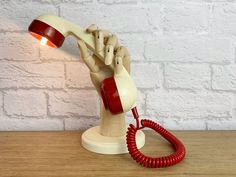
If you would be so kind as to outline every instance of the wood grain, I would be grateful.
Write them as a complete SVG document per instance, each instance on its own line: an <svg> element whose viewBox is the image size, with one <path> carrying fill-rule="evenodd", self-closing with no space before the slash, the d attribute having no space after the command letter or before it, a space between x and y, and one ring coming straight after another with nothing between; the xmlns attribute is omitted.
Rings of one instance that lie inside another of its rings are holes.
<svg viewBox="0 0 236 177"><path fill-rule="evenodd" d="M45 176L56 177L65 177L69 176L74 177L101 176L118 177L122 176L127 177L156 176L160 177L167 176L189 177L194 176L209 177L213 176L230 177L236 176L236 131L181 131L173 132L186 144L187 154L186 159L181 163L172 167L160 169L148 169L140 166L133 161L128 154L116 155L108 155L96 154L88 151L81 147L80 140L81 132L0 132L0 177L41 177ZM146 131L146 144L142 151L148 155L166 155L172 152L171 146L158 135L150 131Z"/></svg>

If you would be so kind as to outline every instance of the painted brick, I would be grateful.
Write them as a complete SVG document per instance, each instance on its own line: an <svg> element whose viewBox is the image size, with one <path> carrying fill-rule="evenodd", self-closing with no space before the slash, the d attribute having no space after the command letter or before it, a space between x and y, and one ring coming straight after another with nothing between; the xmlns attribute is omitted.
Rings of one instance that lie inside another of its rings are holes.
<svg viewBox="0 0 236 177"><path fill-rule="evenodd" d="M53 88L63 88L64 86L64 65L59 63L41 63L21 62L5 62L0 64L0 71L1 69L0 76L0 88Z"/></svg>
<svg viewBox="0 0 236 177"><path fill-rule="evenodd" d="M1 92L0 93L0 116L4 115L3 114L3 96Z"/></svg>
<svg viewBox="0 0 236 177"><path fill-rule="evenodd" d="M46 116L46 112L47 108L46 103L46 97L44 93L35 91L22 91L19 90L15 91L6 91L4 94L4 109L7 115L11 116L12 117L41 117Z"/></svg>
<svg viewBox="0 0 236 177"><path fill-rule="evenodd" d="M1 34L0 32L0 61L4 59L5 60L9 60L22 61L22 60L26 61L39 60L39 45L37 40L33 38L30 34L26 33L9 33Z"/></svg>
<svg viewBox="0 0 236 177"><path fill-rule="evenodd" d="M154 115L158 117L168 118L191 119L202 119L215 118L219 119L226 118L232 118L232 105L233 99L231 95L220 93L193 93L185 91L171 91L169 92L165 91L157 90L148 92L147 97L147 114Z"/></svg>
<svg viewBox="0 0 236 177"><path fill-rule="evenodd" d="M161 70L159 64L154 64L140 63L136 64L138 63L133 64L135 63L131 64L132 70L131 68L131 72L132 78L133 78L135 82L137 87L140 88L156 88L160 86L160 80Z"/></svg>
<svg viewBox="0 0 236 177"><path fill-rule="evenodd" d="M83 63L78 62L74 62L72 63L67 63L66 66L66 86L70 88L80 88L89 87L93 87L89 74L89 70L85 64Z"/></svg>
<svg viewBox="0 0 236 177"><path fill-rule="evenodd" d="M60 92L61 91L55 92L50 92L49 95L49 113L51 116L68 117L73 116L71 117L90 116L98 116L99 108L98 96L95 90L82 90L80 91Z"/></svg>
<svg viewBox="0 0 236 177"><path fill-rule="evenodd" d="M209 89L210 87L211 81L210 83L211 78L211 74L209 65L204 64L166 64L165 67L165 83L167 88L175 88L194 89L202 89L206 88Z"/></svg>
<svg viewBox="0 0 236 177"><path fill-rule="evenodd" d="M164 10L163 29L165 33L200 33L208 31L209 21L209 13L210 7L206 4L202 4L174 3L170 3L165 5L164 6Z"/></svg>
<svg viewBox="0 0 236 177"><path fill-rule="evenodd" d="M214 65L212 66L213 70L212 83L212 88L218 90L235 91L236 91L236 65Z"/></svg>
<svg viewBox="0 0 236 177"><path fill-rule="evenodd" d="M109 30L113 32L128 32L147 31L149 30L149 26L145 9L140 6L132 5L117 5L109 6L101 4L99 5L95 5L93 4L85 6L78 6L64 4L60 6L60 9L62 16L73 21L82 27L86 28L91 24L95 24L102 28Z"/></svg>
<svg viewBox="0 0 236 177"><path fill-rule="evenodd" d="M13 31L27 31L28 27L34 18L35 18L40 15L45 14L55 14L55 16L58 12L57 8L53 5L49 4L44 4L40 2L35 2L17 1L11 0L9 1L1 1L0 8L0 19L1 23L0 30Z"/></svg>
<svg viewBox="0 0 236 177"><path fill-rule="evenodd" d="M159 32L159 33L163 31L163 6L161 2L159 1L160 2L155 1L155 3L146 4L147 13L148 17L148 21L150 25L153 28L151 29L156 31L154 32Z"/></svg>
<svg viewBox="0 0 236 177"><path fill-rule="evenodd" d="M185 62L210 63L229 63L233 61L233 46L230 40L231 39L214 37L215 38L205 37L199 37L188 36L184 37L156 37L156 40L148 41L145 48L145 54L146 58L150 61L177 62L182 62L187 63Z"/></svg>
<svg viewBox="0 0 236 177"><path fill-rule="evenodd" d="M117 36L120 42L120 45L125 46L128 50L132 61L141 61L145 60L144 55L144 50L145 44L148 40L152 39L152 35L146 34L135 34L118 33Z"/></svg>
<svg viewBox="0 0 236 177"><path fill-rule="evenodd" d="M208 120L207 123L208 130L236 130L236 120L234 119L230 119L228 120Z"/></svg>
<svg viewBox="0 0 236 177"><path fill-rule="evenodd" d="M187 120L189 119L178 120L170 118L168 119L163 119L163 126L168 129L173 130L206 130L207 126L206 128L206 121L203 119L195 119L191 120L193 119Z"/></svg>
<svg viewBox="0 0 236 177"><path fill-rule="evenodd" d="M213 8L213 15L212 30L214 33L224 35L236 35L236 29L235 31L236 25L236 20L235 22L236 14L236 4L232 3L216 3Z"/></svg>
<svg viewBox="0 0 236 177"><path fill-rule="evenodd" d="M111 5L116 4L120 4L125 3L126 4L133 3L137 3L138 0L98 0L99 3L102 3Z"/></svg>

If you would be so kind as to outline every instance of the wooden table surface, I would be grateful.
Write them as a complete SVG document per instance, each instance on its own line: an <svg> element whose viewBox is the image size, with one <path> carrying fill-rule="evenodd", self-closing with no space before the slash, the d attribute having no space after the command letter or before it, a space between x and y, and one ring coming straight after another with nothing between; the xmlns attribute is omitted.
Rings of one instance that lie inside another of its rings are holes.
<svg viewBox="0 0 236 177"><path fill-rule="evenodd" d="M0 177L36 177L40 176L59 177L71 176L76 177L101 176L118 177L123 176L128 177L155 176L160 177L164 176L177 177L214 177L236 177L236 131L183 131L173 132L186 144L187 154L186 159L181 163L175 166L161 169L150 169L139 166L128 154L116 155L103 155L90 152L81 147L80 140L81 132L73 131L75 132L0 132ZM158 135L146 130L146 143L142 151L148 155L166 155L172 152L171 146Z"/></svg>

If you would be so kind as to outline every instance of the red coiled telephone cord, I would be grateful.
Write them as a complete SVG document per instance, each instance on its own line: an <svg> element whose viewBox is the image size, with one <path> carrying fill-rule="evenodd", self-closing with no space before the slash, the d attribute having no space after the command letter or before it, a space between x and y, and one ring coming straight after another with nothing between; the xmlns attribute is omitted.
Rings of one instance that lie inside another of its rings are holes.
<svg viewBox="0 0 236 177"><path fill-rule="evenodd" d="M171 166L176 164L183 160L186 152L183 143L179 140L172 134L164 128L158 124L150 120L145 119L141 120L141 124L142 126L140 128L138 117L139 119L139 117L136 106L132 110L133 115L136 121L136 127L130 123L127 133L126 137L127 145L129 153L136 162L145 167L154 168L158 168ZM164 138L172 144L176 152L172 154L167 156L161 157L150 157L146 156L138 150L136 143L136 132L141 129L146 128L144 127L150 128L154 130L158 133Z"/></svg>

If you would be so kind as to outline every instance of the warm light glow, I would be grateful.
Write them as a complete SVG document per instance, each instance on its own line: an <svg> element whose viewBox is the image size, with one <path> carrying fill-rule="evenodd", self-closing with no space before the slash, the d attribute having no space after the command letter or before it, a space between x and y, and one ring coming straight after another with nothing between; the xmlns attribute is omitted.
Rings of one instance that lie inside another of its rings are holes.
<svg viewBox="0 0 236 177"><path fill-rule="evenodd" d="M42 37L40 43L41 45L45 46L46 45L48 40L46 39L48 38Z"/></svg>

